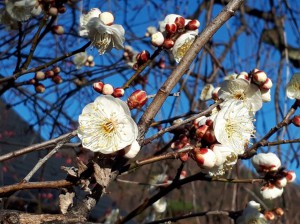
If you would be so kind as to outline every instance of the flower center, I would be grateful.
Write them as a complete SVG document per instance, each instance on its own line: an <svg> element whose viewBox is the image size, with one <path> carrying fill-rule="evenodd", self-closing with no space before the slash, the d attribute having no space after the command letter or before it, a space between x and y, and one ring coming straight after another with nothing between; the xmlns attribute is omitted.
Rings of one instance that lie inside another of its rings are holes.
<svg viewBox="0 0 300 224"><path fill-rule="evenodd" d="M112 119L105 119L100 125L101 128L104 133L104 135L109 135L116 131L117 127L117 126L116 122Z"/></svg>
<svg viewBox="0 0 300 224"><path fill-rule="evenodd" d="M104 54L107 48L111 41L111 35L107 33L102 33L104 34L99 34L95 35L94 39L93 44L98 50L99 48L99 53L102 54Z"/></svg>
<svg viewBox="0 0 300 224"><path fill-rule="evenodd" d="M193 42L193 40L187 40L183 45L178 48L177 52L177 56L178 58L182 58L186 53L192 44Z"/></svg>
<svg viewBox="0 0 300 224"><path fill-rule="evenodd" d="M236 91L233 93L233 97L238 100L243 100L241 101L245 100L246 97L244 91L242 90L238 91Z"/></svg>

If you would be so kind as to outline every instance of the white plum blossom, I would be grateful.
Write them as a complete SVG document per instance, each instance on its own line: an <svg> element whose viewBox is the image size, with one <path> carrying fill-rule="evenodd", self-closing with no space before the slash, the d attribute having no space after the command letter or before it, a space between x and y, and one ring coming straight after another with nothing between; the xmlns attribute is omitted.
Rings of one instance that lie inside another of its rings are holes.
<svg viewBox="0 0 300 224"><path fill-rule="evenodd" d="M276 154L270 152L268 153L260 153L252 157L252 163L258 173L264 172L277 171L281 165L281 161L280 160L277 156Z"/></svg>
<svg viewBox="0 0 300 224"><path fill-rule="evenodd" d="M104 54L105 52L109 52L113 48L119 50L124 48L123 44L125 40L125 31L122 26L117 24L107 25L100 19L101 12L98 8L93 8L87 14L80 16L80 36L87 37L91 40L92 44L97 48L100 55Z"/></svg>
<svg viewBox="0 0 300 224"><path fill-rule="evenodd" d="M172 49L172 53L176 62L179 63L180 61L189 49L192 44L194 41L198 33L192 32L188 32L183 34L175 41L175 43Z"/></svg>
<svg viewBox="0 0 300 224"><path fill-rule="evenodd" d="M82 113L79 117L79 121L78 136L81 139L83 147L95 152L100 152L104 154L110 154L122 149L132 144L136 140L138 133L137 125L131 117L129 108L126 103L119 99L115 98L111 96L98 96L94 102L89 104L84 107Z"/></svg>
<svg viewBox="0 0 300 224"><path fill-rule="evenodd" d="M264 199L266 199L271 200L281 196L283 192L283 188L280 188L272 184L268 183L262 187L260 191L260 192Z"/></svg>
<svg viewBox="0 0 300 224"><path fill-rule="evenodd" d="M219 91L219 98L226 100L224 101L232 100L239 101L243 103L250 111L254 112L259 110L262 106L262 98L261 93L259 89L256 85L252 84L244 79L235 79L233 80L226 80L220 85L221 89Z"/></svg>
<svg viewBox="0 0 300 224"><path fill-rule="evenodd" d="M300 97L300 73L296 74L294 74L287 86L286 91L287 97L289 97L291 99L298 99L299 101Z"/></svg>
<svg viewBox="0 0 300 224"><path fill-rule="evenodd" d="M234 153L239 154L243 153L244 151L245 144L248 144L251 138L255 132L253 123L253 119L248 110L243 104L233 103L229 103L231 104L226 105L218 112L214 121L214 126L213 126L216 139L221 144L229 147Z"/></svg>
<svg viewBox="0 0 300 224"><path fill-rule="evenodd" d="M206 84L203 88L200 95L200 100L205 101L212 99L212 95L214 88L212 84Z"/></svg>
<svg viewBox="0 0 300 224"><path fill-rule="evenodd" d="M86 52L81 52L76 54L75 54L73 58L73 62L76 66L77 69L80 69L84 64L85 66L86 59L87 61L88 56Z"/></svg>
<svg viewBox="0 0 300 224"><path fill-rule="evenodd" d="M213 168L207 169L209 176L219 176L224 175L226 171L230 170L237 162L238 156L230 147L223 145L219 144L215 144L212 149L215 154L216 158L215 166Z"/></svg>
<svg viewBox="0 0 300 224"><path fill-rule="evenodd" d="M167 206L167 202L165 198L166 197L163 197L161 198L152 204L152 205L154 209L157 213L162 213L166 211Z"/></svg>
<svg viewBox="0 0 300 224"><path fill-rule="evenodd" d="M5 2L6 6L6 10L7 12L13 20L20 21L25 21L32 17L34 15L38 15L40 14L42 10L37 0L6 0Z"/></svg>
<svg viewBox="0 0 300 224"><path fill-rule="evenodd" d="M256 201L250 201L247 205L247 206L243 211L242 215L236 220L236 224L255 224L253 223L262 224L266 224L267 222L267 221L262 213L260 213L260 204L255 202Z"/></svg>

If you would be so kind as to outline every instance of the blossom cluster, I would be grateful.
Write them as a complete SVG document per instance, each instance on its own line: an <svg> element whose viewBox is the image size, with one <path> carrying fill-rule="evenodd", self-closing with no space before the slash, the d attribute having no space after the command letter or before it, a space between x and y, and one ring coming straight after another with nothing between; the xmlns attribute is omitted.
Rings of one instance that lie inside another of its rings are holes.
<svg viewBox="0 0 300 224"><path fill-rule="evenodd" d="M180 62L180 61L192 44L196 37L198 33L198 29L200 25L200 21L193 19L195 20L186 19L180 15L174 14L168 14L163 21L159 22L159 31L152 27L147 30L147 34L151 36L151 41L152 45L166 49L170 50L176 62Z"/></svg>
<svg viewBox="0 0 300 224"><path fill-rule="evenodd" d="M266 182L262 187L260 191L264 199L273 199L278 197L282 195L284 187L289 183L293 182L296 178L296 174L292 171L288 171L284 170L281 166L281 162L277 155L273 153L259 153L252 158L252 163L257 172L261 175L263 175Z"/></svg>

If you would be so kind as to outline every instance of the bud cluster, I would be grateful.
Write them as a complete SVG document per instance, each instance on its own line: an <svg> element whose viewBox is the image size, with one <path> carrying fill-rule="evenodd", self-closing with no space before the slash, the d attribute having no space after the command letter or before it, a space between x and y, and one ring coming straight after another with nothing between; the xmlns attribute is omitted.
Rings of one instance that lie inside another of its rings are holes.
<svg viewBox="0 0 300 224"><path fill-rule="evenodd" d="M123 88L119 87L115 88L110 84L104 84L104 83L100 81L93 84L93 89L97 92L106 95L111 95L116 98L122 97L123 96L125 92Z"/></svg>
<svg viewBox="0 0 300 224"><path fill-rule="evenodd" d="M171 145L171 148L175 151L177 151L181 149L186 146L190 145L190 140L187 135L182 134L180 135L179 135L178 139L174 141ZM179 156L180 160L184 162L188 160L189 158L189 153L185 152L184 153L180 153Z"/></svg>
<svg viewBox="0 0 300 224"><path fill-rule="evenodd" d="M296 175L294 171L288 171L281 167L281 162L277 156L273 153L261 153L257 155L255 155L252 159L252 163L254 167L259 174L264 175L264 178L266 182L262 187L261 189L261 193L265 199L273 199L280 196L283 192L283 188L289 183L294 182L296 178Z"/></svg>
<svg viewBox="0 0 300 224"><path fill-rule="evenodd" d="M28 84L34 85L36 93L43 93L45 90L46 89L44 85L41 83L40 82L45 80L47 79L51 79L55 84L59 84L63 82L63 80L59 74L60 74L60 67L56 66L55 66L50 70L48 70L44 72L42 71L38 71L35 73L35 77L27 81Z"/></svg>
<svg viewBox="0 0 300 224"><path fill-rule="evenodd" d="M58 14L62 14L66 12L67 9L66 8L64 5L65 4L69 1L66 0L40 0L38 1L44 12L45 11L48 15L53 16L57 16Z"/></svg>
<svg viewBox="0 0 300 224"><path fill-rule="evenodd" d="M266 220L271 221L275 220L277 216L278 218L283 216L284 214L284 210L282 208L278 207L276 208L272 209L274 210L266 211L265 210L264 215L266 219Z"/></svg>
<svg viewBox="0 0 300 224"><path fill-rule="evenodd" d="M160 31L156 32L151 35L151 44L156 47L162 47L165 49L170 49L174 46L176 41L179 36L185 33L190 31L194 31L198 29L201 23L197 20L188 20L181 16L177 16L177 17L172 19L171 21L169 18L165 24L164 31L160 32Z"/></svg>
<svg viewBox="0 0 300 224"><path fill-rule="evenodd" d="M263 102L269 102L271 99L270 94L270 90L273 84L272 85L272 80L269 78L265 72L256 68L250 72L248 76L248 79L250 79L252 83L256 84L259 88L261 92L262 96Z"/></svg>
<svg viewBox="0 0 300 224"><path fill-rule="evenodd" d="M136 62L137 63L133 64L133 69L136 70L141 66L147 62L150 58L150 54L147 50L143 50L143 51L137 54L136 57Z"/></svg>

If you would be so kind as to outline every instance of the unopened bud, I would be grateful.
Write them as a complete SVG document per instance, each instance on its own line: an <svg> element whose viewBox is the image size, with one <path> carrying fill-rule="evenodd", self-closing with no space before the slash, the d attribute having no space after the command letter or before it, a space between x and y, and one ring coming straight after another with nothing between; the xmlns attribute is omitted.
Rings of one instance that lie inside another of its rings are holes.
<svg viewBox="0 0 300 224"><path fill-rule="evenodd" d="M266 90L267 90L271 89L272 85L273 85L271 79L269 78L267 78L265 82L263 83L264 84L259 87Z"/></svg>
<svg viewBox="0 0 300 224"><path fill-rule="evenodd" d="M240 73L237 77L237 79L240 79L249 80L249 74L246 72L244 71Z"/></svg>
<svg viewBox="0 0 300 224"><path fill-rule="evenodd" d="M288 183L294 182L296 178L296 173L293 171L287 171L286 174L286 178Z"/></svg>
<svg viewBox="0 0 300 224"><path fill-rule="evenodd" d="M127 102L128 105L131 110L135 108L140 109L147 101L148 100L146 92L142 90L137 90L133 92L128 99Z"/></svg>
<svg viewBox="0 0 300 224"><path fill-rule="evenodd" d="M49 12L48 10L49 15L54 16L58 15L58 9L55 7L50 7Z"/></svg>
<svg viewBox="0 0 300 224"><path fill-rule="evenodd" d="M254 71L252 73L252 78L255 83L259 85L261 85L266 82L267 78L267 77L266 73L258 69L254 69Z"/></svg>
<svg viewBox="0 0 300 224"><path fill-rule="evenodd" d="M286 177L282 177L284 178L278 179L276 180L275 184L278 188L282 188L286 186L287 182L287 181Z"/></svg>
<svg viewBox="0 0 300 224"><path fill-rule="evenodd" d="M140 150L141 147L137 141L135 140L132 144L124 148L124 157L129 158L129 159L133 158L137 155Z"/></svg>
<svg viewBox="0 0 300 224"><path fill-rule="evenodd" d="M190 21L189 21L187 25L186 24L186 29L191 30L197 30L199 27L200 26L200 22L198 20L194 19Z"/></svg>
<svg viewBox="0 0 300 224"><path fill-rule="evenodd" d="M51 78L56 74L52 71L54 70L47 70L45 73L45 74L47 78Z"/></svg>
<svg viewBox="0 0 300 224"><path fill-rule="evenodd" d="M184 170L182 170L180 175L179 179L183 179L187 176L187 172Z"/></svg>
<svg viewBox="0 0 300 224"><path fill-rule="evenodd" d="M182 17L177 17L175 20L175 24L176 24L178 29L180 29L184 28L185 24L185 19Z"/></svg>
<svg viewBox="0 0 300 224"><path fill-rule="evenodd" d="M203 137L203 141L204 139L207 143L212 144L216 143L217 141L213 130L212 129L208 129Z"/></svg>
<svg viewBox="0 0 300 224"><path fill-rule="evenodd" d="M138 70L139 66L138 63L134 63L133 66L133 68L135 71Z"/></svg>
<svg viewBox="0 0 300 224"><path fill-rule="evenodd" d="M90 67L94 67L95 66L95 62L93 61L91 62L89 62L88 65Z"/></svg>
<svg viewBox="0 0 300 224"><path fill-rule="evenodd" d="M158 63L159 64L157 64L160 69L164 69L166 65L165 63L165 59L164 58L160 58L160 59Z"/></svg>
<svg viewBox="0 0 300 224"><path fill-rule="evenodd" d="M111 94L115 97L119 97L118 98L123 96L125 92L123 88L119 87L117 88L115 88L113 94Z"/></svg>
<svg viewBox="0 0 300 224"><path fill-rule="evenodd" d="M157 32L152 35L151 36L151 44L154 46L159 47L163 45L165 39L162 33L161 32Z"/></svg>
<svg viewBox="0 0 300 224"><path fill-rule="evenodd" d="M112 13L108 12L104 12L102 13L101 13L99 17L100 17L101 21L106 25L108 25L108 26L113 24L114 20L114 17Z"/></svg>
<svg viewBox="0 0 300 224"><path fill-rule="evenodd" d="M174 41L171 39L165 39L163 45L163 46L165 49L169 49L173 47L174 45Z"/></svg>
<svg viewBox="0 0 300 224"><path fill-rule="evenodd" d="M102 91L103 94L106 95L112 95L114 91L114 89L112 85L108 84L104 84Z"/></svg>
<svg viewBox="0 0 300 224"><path fill-rule="evenodd" d="M63 82L63 80L61 76L57 75L56 75L52 77L52 81L56 84L59 84Z"/></svg>
<svg viewBox="0 0 300 224"><path fill-rule="evenodd" d="M296 127L300 127L300 115L297 115L293 117L292 122Z"/></svg>
<svg viewBox="0 0 300 224"><path fill-rule="evenodd" d="M28 80L27 83L33 85L37 83L36 79L35 78L31 78L33 79Z"/></svg>
<svg viewBox="0 0 300 224"><path fill-rule="evenodd" d="M138 63L139 64L143 64L148 61L150 57L150 53L148 51L144 50L140 53L138 55L137 53L136 59Z"/></svg>
<svg viewBox="0 0 300 224"><path fill-rule="evenodd" d="M182 162L186 162L189 158L189 157L188 153L180 153L180 159Z"/></svg>
<svg viewBox="0 0 300 224"><path fill-rule="evenodd" d="M278 216L283 216L284 214L284 212L282 208L278 207L278 208L273 209L273 212Z"/></svg>
<svg viewBox="0 0 300 224"><path fill-rule="evenodd" d="M89 62L93 62L94 60L93 56L91 55L90 54L87 58L88 63Z"/></svg>
<svg viewBox="0 0 300 224"><path fill-rule="evenodd" d="M43 84L39 83L35 85L35 89L36 93L43 93L45 90L45 86Z"/></svg>
<svg viewBox="0 0 300 224"><path fill-rule="evenodd" d="M35 79L41 81L39 80L44 80L46 77L45 73L43 71L39 71L35 73Z"/></svg>
<svg viewBox="0 0 300 224"><path fill-rule="evenodd" d="M216 87L212 92L212 99L216 101L217 100L219 99L218 92L220 89L220 87Z"/></svg>
<svg viewBox="0 0 300 224"><path fill-rule="evenodd" d="M167 32L167 33L172 34L176 33L177 29L177 25L174 23L168 23L168 25L167 23L165 28Z"/></svg>
<svg viewBox="0 0 300 224"><path fill-rule="evenodd" d="M103 88L104 84L103 82L97 82L93 84L93 88L96 92L101 93L102 93Z"/></svg>
<svg viewBox="0 0 300 224"><path fill-rule="evenodd" d="M56 66L52 68L52 70L55 74L59 74L61 70L60 67Z"/></svg>
<svg viewBox="0 0 300 224"><path fill-rule="evenodd" d="M54 25L53 27L52 25L52 33L59 35L60 35L64 34L64 30L63 26L58 25Z"/></svg>
<svg viewBox="0 0 300 224"><path fill-rule="evenodd" d="M210 149L206 148L203 148L199 149L195 149L194 151L195 159L198 165L203 168L210 168L214 167L214 166L216 162L216 156L214 152Z"/></svg>
<svg viewBox="0 0 300 224"><path fill-rule="evenodd" d="M197 128L195 133L196 137L201 138L204 136L209 127L206 125L202 125L198 128Z"/></svg>
<svg viewBox="0 0 300 224"><path fill-rule="evenodd" d="M268 211L264 212L264 214L265 218L269 221L271 221L275 219L275 214L271 211Z"/></svg>

